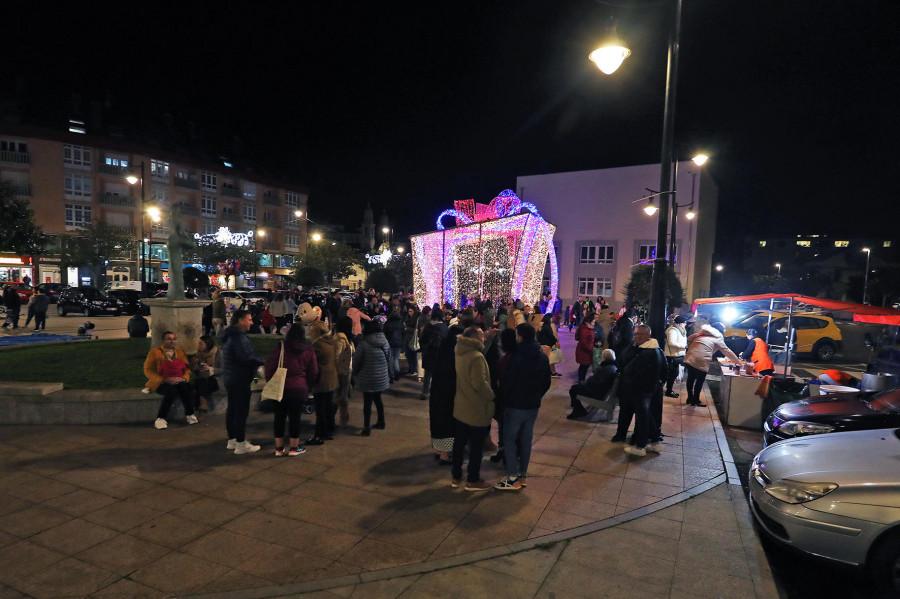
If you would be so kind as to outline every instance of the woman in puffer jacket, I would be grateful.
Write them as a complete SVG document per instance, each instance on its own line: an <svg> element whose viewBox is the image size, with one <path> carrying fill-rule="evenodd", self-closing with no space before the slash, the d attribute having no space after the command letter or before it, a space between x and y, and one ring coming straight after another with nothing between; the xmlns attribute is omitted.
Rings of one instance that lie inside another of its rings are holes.
<svg viewBox="0 0 900 599"><path fill-rule="evenodd" d="M382 329L380 322L376 320L371 320L365 323L362 341L357 344L353 359L353 369L355 384L355 388L363 393L364 403L364 426L360 434L369 437L371 428L385 429L384 409L381 397L381 393L389 388L392 379L394 375L390 347ZM378 419L374 425L370 427L371 408L374 402Z"/></svg>
<svg viewBox="0 0 900 599"><path fill-rule="evenodd" d="M720 323L714 323L710 325L703 325L700 332L688 337L688 348L683 363L687 372L687 399L686 404L701 407L707 405L700 401L700 395L714 354L719 350L734 363L742 362L727 346L724 341L724 326Z"/></svg>

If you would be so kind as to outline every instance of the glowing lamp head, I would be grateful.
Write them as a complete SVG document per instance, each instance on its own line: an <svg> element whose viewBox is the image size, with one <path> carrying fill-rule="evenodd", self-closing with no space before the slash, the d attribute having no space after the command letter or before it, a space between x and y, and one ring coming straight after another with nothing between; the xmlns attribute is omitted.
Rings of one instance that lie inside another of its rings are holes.
<svg viewBox="0 0 900 599"><path fill-rule="evenodd" d="M397 250L398 253L402 254L404 252L404 248L402 247L398 247Z"/></svg>
<svg viewBox="0 0 900 599"><path fill-rule="evenodd" d="M720 272L724 270L724 266L720 264L715 266L715 270L718 272Z"/></svg>
<svg viewBox="0 0 900 599"><path fill-rule="evenodd" d="M315 242L321 241L322 237L321 234L317 233L314 233L312 236L313 241L317 241Z"/></svg>
<svg viewBox="0 0 900 599"><path fill-rule="evenodd" d="M160 222L161 218L161 212L159 208L155 206L148 208L147 213L151 218L155 222Z"/></svg>
<svg viewBox="0 0 900 599"><path fill-rule="evenodd" d="M600 47L596 49L589 55L589 59L596 64L599 69L605 74L609 75L614 73L632 52L619 40L611 40L611 44Z"/></svg>
<svg viewBox="0 0 900 599"><path fill-rule="evenodd" d="M867 247L864 248L863 247L861 251L868 253L866 254L870 253L871 249Z"/></svg>
<svg viewBox="0 0 900 599"><path fill-rule="evenodd" d="M709 160L709 156L701 153L693 157L692 160L697 166L702 166Z"/></svg>
<svg viewBox="0 0 900 599"><path fill-rule="evenodd" d="M382 232L386 234L389 233L390 229L387 227L383 227L382 230Z"/></svg>
<svg viewBox="0 0 900 599"><path fill-rule="evenodd" d="M126 175L126 180L129 184L133 185L140 181L140 177L138 176L134 173L128 173L130 174Z"/></svg>
<svg viewBox="0 0 900 599"><path fill-rule="evenodd" d="M303 212L299 210L298 210L294 212L294 216L298 218L302 217L303 216Z"/></svg>
<svg viewBox="0 0 900 599"><path fill-rule="evenodd" d="M655 215L658 210L658 207L651 199L647 206L642 209L649 217Z"/></svg>
<svg viewBox="0 0 900 599"><path fill-rule="evenodd" d="M265 237L265 231L263 230L258 230L257 232L257 236L260 237Z"/></svg>
<svg viewBox="0 0 900 599"><path fill-rule="evenodd" d="M689 220L694 220L692 219L696 218L697 214L693 209L688 209L686 213L685 212L685 217Z"/></svg>

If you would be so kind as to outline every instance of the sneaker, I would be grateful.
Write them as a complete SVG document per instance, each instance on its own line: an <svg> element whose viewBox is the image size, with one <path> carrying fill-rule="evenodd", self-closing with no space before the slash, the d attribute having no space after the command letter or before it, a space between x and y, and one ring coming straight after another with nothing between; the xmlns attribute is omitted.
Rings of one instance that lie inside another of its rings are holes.
<svg viewBox="0 0 900 599"><path fill-rule="evenodd" d="M227 443L226 448L228 450L233 450L237 447L237 443L236 439L229 439Z"/></svg>
<svg viewBox="0 0 900 599"><path fill-rule="evenodd" d="M616 443L620 443L625 442L626 438L624 435L620 435L616 434L611 438L611 442Z"/></svg>
<svg viewBox="0 0 900 599"><path fill-rule="evenodd" d="M301 447L291 447L288 453L289 456L297 456L302 454L306 452L307 451L305 448Z"/></svg>
<svg viewBox="0 0 900 599"><path fill-rule="evenodd" d="M628 454L637 456L642 457L646 456L646 449L635 446L628 445L624 447L624 451Z"/></svg>
<svg viewBox="0 0 900 599"><path fill-rule="evenodd" d="M491 484L482 479L474 482L467 482L465 486L465 491L484 491L488 490L492 488Z"/></svg>
<svg viewBox="0 0 900 599"><path fill-rule="evenodd" d="M655 453L660 454L662 449L661 443L659 442L654 442L656 443L651 443L646 446L646 450Z"/></svg>
<svg viewBox="0 0 900 599"><path fill-rule="evenodd" d="M523 488L527 487L527 478L524 476L519 476L518 481Z"/></svg>
<svg viewBox="0 0 900 599"><path fill-rule="evenodd" d="M668 391L663 394L668 397L674 398L678 398L679 396L678 392Z"/></svg>
<svg viewBox="0 0 900 599"><path fill-rule="evenodd" d="M451 481L451 488L457 488L461 485L463 484L463 480L461 478L457 479L458 478L452 478Z"/></svg>
<svg viewBox="0 0 900 599"><path fill-rule="evenodd" d="M249 441L245 440L245 441L236 443L236 446L233 452L238 455L252 453L259 451L261 447L258 445L251 444Z"/></svg>
<svg viewBox="0 0 900 599"><path fill-rule="evenodd" d="M558 372L554 372L550 373L550 376L555 377L561 376L563 375Z"/></svg>
<svg viewBox="0 0 900 599"><path fill-rule="evenodd" d="M189 425L197 424L199 421L196 415L191 414L186 416L186 423Z"/></svg>
<svg viewBox="0 0 900 599"><path fill-rule="evenodd" d="M370 429L368 428L364 428L359 432L360 436L364 436L366 437L370 436Z"/></svg>
<svg viewBox="0 0 900 599"><path fill-rule="evenodd" d="M160 430L165 429L167 429L167 422L165 419L161 418L157 418L155 421L154 425L156 429Z"/></svg>
<svg viewBox="0 0 900 599"><path fill-rule="evenodd" d="M495 484L494 488L498 490L511 491L516 491L522 488L521 482L517 478L513 479L512 478L508 478L500 481Z"/></svg>
<svg viewBox="0 0 900 599"><path fill-rule="evenodd" d="M283 447L276 447L274 451L274 456L277 457L282 457L285 455L285 451Z"/></svg>

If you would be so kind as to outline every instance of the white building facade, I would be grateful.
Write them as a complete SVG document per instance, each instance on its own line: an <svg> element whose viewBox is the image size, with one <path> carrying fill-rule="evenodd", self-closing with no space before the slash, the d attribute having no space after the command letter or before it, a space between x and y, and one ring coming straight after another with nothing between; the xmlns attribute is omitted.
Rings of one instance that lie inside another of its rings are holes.
<svg viewBox="0 0 900 599"><path fill-rule="evenodd" d="M653 164L627 167L517 177L517 194L522 201L535 204L544 218L557 227L554 241L559 268L559 295L565 307L581 296L595 298L602 295L615 311L625 300L624 288L630 279L632 267L644 263L652 263L656 249L658 215L648 216L644 211L647 201L634 202L659 188L660 165ZM676 185L677 213L675 270L683 286L687 301L709 295L718 205L718 188L708 172L689 161L678 163ZM690 203L696 215L692 220L686 217Z"/></svg>

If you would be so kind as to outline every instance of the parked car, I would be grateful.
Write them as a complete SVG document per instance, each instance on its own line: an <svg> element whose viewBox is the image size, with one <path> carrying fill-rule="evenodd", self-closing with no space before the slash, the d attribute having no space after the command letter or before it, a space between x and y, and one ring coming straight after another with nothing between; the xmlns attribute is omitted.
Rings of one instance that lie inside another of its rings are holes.
<svg viewBox="0 0 900 599"><path fill-rule="evenodd" d="M257 300L249 296L248 292L236 290L222 290L220 293L220 297L222 297L226 304L230 305L234 309L238 309L245 302L254 302Z"/></svg>
<svg viewBox="0 0 900 599"><path fill-rule="evenodd" d="M749 501L751 510L760 528L773 539L803 552L844 563L866 568L868 575L883 592L892 596L900 594L900 481L900 428L844 432L784 441L765 448L753 459L749 475Z"/></svg>
<svg viewBox="0 0 900 599"><path fill-rule="evenodd" d="M65 316L72 311L88 316L105 314L119 316L125 307L122 301L105 294L95 287L88 286L67 287L60 293L57 303L57 312L59 316Z"/></svg>
<svg viewBox="0 0 900 599"><path fill-rule="evenodd" d="M814 397L782 404L768 416L764 424L764 442L767 446L774 443L797 437L844 431L900 427L900 389L892 389L875 394L865 395L834 394Z"/></svg>
<svg viewBox="0 0 900 599"><path fill-rule="evenodd" d="M140 290L125 288L112 289L106 293L111 297L121 301L123 305L123 313L130 315L140 312L145 315L150 314L149 307L143 306Z"/></svg>
<svg viewBox="0 0 900 599"><path fill-rule="evenodd" d="M35 289L41 289L45 295L49 298L50 303L56 303L60 293L65 287L60 283L42 283L35 286Z"/></svg>
<svg viewBox="0 0 900 599"><path fill-rule="evenodd" d="M797 338L795 353L811 354L815 360L826 362L832 360L836 351L842 348L842 334L832 318L820 314L804 313L791 316L791 325L796 331ZM728 326L724 333L725 341L729 348L738 353L744 350L747 344L746 331L751 328L756 329L761 339L766 340L769 327L769 311L751 315ZM785 345L786 333L777 333L779 329L786 328L789 315L781 312L772 312L771 331L768 335L770 345Z"/></svg>
<svg viewBox="0 0 900 599"><path fill-rule="evenodd" d="M19 282L8 282L4 283L0 283L0 296L7 286L15 289L23 305L29 301L30 297L34 292L34 288L32 286Z"/></svg>

